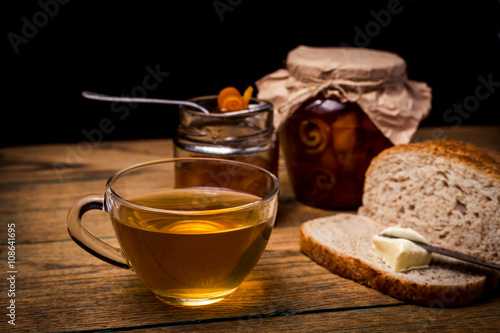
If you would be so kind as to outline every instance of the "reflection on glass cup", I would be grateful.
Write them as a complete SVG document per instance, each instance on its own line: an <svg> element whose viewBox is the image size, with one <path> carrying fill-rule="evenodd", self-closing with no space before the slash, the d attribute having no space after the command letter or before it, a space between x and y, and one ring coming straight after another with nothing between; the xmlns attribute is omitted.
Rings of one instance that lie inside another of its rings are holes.
<svg viewBox="0 0 500 333"><path fill-rule="evenodd" d="M68 231L75 242L90 253L109 263L135 271L145 285L162 300L180 305L203 305L219 301L237 289L259 260L267 244L276 218L279 186L277 178L267 170L241 162L218 159L194 158L174 158L135 165L120 171L108 180L105 195L90 195L81 199L73 206L68 215ZM96 238L83 228L81 219L84 213L92 209L103 210L109 214L121 248L116 248Z"/></svg>

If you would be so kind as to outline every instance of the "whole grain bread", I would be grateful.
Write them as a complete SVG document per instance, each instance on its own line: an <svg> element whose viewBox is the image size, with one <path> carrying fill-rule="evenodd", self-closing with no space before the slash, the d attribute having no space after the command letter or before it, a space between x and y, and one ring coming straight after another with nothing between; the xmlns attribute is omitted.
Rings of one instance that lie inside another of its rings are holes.
<svg viewBox="0 0 500 333"><path fill-rule="evenodd" d="M434 307L452 307L469 305L477 301L497 286L498 282L495 275L490 270L433 254L431 262L428 268L410 270L403 272L395 272L379 258L372 253L372 237L388 227L369 218L353 214L344 213L327 217L319 218L303 223L300 230L300 242L301 250L313 260L333 273L352 280L407 302Z"/></svg>
<svg viewBox="0 0 500 333"><path fill-rule="evenodd" d="M500 264L500 161L498 152L489 152L469 143L443 140L433 140L424 142L396 146L385 150L373 159L366 173L362 204L357 213L388 225L398 224L404 227L409 227L426 236L430 243L478 257L495 263Z"/></svg>

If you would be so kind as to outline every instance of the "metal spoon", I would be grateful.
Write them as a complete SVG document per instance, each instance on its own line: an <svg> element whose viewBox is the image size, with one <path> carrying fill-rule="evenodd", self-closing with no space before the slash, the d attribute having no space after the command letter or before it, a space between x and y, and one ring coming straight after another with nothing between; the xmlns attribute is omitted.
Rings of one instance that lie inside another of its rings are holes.
<svg viewBox="0 0 500 333"><path fill-rule="evenodd" d="M195 103L187 101L162 99L146 98L121 97L104 95L92 92L86 91L82 92L82 96L88 99L104 101L118 102L137 103L165 104L176 105L180 105L189 106L195 108L204 113L209 114L211 113L208 110L201 106Z"/></svg>

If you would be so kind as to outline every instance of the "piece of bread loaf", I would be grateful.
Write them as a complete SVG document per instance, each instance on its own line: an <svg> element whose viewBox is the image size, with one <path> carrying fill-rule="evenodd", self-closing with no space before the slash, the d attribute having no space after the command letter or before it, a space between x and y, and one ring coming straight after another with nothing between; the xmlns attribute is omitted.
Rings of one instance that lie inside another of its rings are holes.
<svg viewBox="0 0 500 333"><path fill-rule="evenodd" d="M301 250L313 260L333 273L352 280L407 302L434 307L452 307L468 305L480 299L490 287L494 289L498 282L492 270L446 258L442 256L433 254L431 262L428 268L410 270L403 272L396 272L372 253L372 238L387 227L369 218L353 214L345 213L316 219L303 223L300 230L300 242Z"/></svg>
<svg viewBox="0 0 500 333"><path fill-rule="evenodd" d="M500 164L497 153L486 151L474 145L464 142L432 140L426 142L395 146L385 150L373 159L366 173L362 205L358 210L358 214L369 217L378 222L390 225L398 224L403 227L411 228L427 237L431 244L458 251L500 264Z"/></svg>

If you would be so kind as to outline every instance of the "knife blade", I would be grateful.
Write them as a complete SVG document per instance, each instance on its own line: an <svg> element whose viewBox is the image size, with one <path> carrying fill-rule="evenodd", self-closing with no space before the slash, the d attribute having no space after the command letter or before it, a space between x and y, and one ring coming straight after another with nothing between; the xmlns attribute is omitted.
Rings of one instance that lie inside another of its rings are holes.
<svg viewBox="0 0 500 333"><path fill-rule="evenodd" d="M390 235L380 234L378 235L389 238L401 239L405 239L414 243L420 246L429 252L435 253L450 257L471 263L498 270L500 270L500 264L493 263L473 256L467 255L463 253L447 249L433 245L420 242L410 239L403 237L394 236Z"/></svg>

